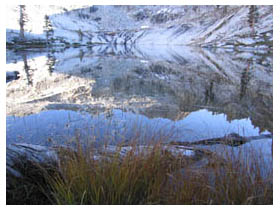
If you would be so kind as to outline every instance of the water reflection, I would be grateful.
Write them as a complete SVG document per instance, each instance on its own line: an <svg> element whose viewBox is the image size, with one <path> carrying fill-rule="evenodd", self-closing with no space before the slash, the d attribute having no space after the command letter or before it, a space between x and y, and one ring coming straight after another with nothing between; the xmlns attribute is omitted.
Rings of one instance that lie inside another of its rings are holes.
<svg viewBox="0 0 280 210"><path fill-rule="evenodd" d="M51 52L47 54L47 60L46 65L48 68L48 70L50 75L50 77L55 68L56 59L54 55L54 53L51 53Z"/></svg>
<svg viewBox="0 0 280 210"><path fill-rule="evenodd" d="M234 132L244 135L258 135L263 132L273 132L272 123L272 55L266 52L243 52L214 50L180 47L168 47L158 46L159 49L140 46L128 50L119 46L112 47L104 46L94 46L90 48L83 48L67 49L62 52L57 51L47 52L20 52L18 57L9 52L7 68L20 71L20 79L7 83L7 142L10 143L18 140L18 136L23 136L24 141L29 141L33 143L41 143L51 135L59 141L66 131L72 136L74 131L65 127L68 113L77 117L86 116L82 121L89 124L97 122L96 116L104 116L104 122L110 120L120 125L123 121L129 124L139 118L145 122L147 127L151 127L156 121L159 126L166 127L165 123L176 130L176 139L187 139L192 141L212 137L219 137L229 133ZM86 125L80 122L74 125L80 130ZM109 127L103 123L98 129L102 134L102 127ZM19 59L12 64L10 57ZM198 116L195 121L191 120L193 115ZM110 129L119 131L119 127L113 128L109 126ZM126 116L120 119L119 115ZM48 129L52 124L56 125ZM35 117L38 121L34 122Z"/></svg>
<svg viewBox="0 0 280 210"><path fill-rule="evenodd" d="M260 130L254 127L249 119L235 120L229 123L224 114L216 114L205 109L199 110L191 113L174 123L172 120L157 118L151 119L143 115L130 112L124 112L121 110L113 109L94 115L84 112L80 112L64 110L56 110L44 111L38 114L30 115L23 117L7 117L7 143L24 142L34 144L48 145L50 137L55 142L60 144L69 142L76 134L80 135L83 139L89 139L96 142L100 142L106 139L112 144L113 143L135 139L145 142L151 139L152 136L154 140L179 141L184 141L193 142L194 145L205 145L200 143L205 139L222 137L231 133L238 133L244 137L259 136ZM262 133L264 139L269 138L264 135L270 133L267 131ZM212 141L210 145L217 144ZM233 144L227 144L230 146L237 146Z"/></svg>
<svg viewBox="0 0 280 210"><path fill-rule="evenodd" d="M248 84L250 80L251 72L254 69L250 69L250 67L252 64L252 60L249 60L248 63L248 67L244 69L243 73L242 71L241 82L240 97L240 101L243 98L246 93L248 86Z"/></svg>
<svg viewBox="0 0 280 210"><path fill-rule="evenodd" d="M24 64L24 70L26 75L27 81L27 85L31 85L32 87L33 82L31 76L31 71L32 71L29 65L28 64L27 57L25 53L22 55L22 57Z"/></svg>

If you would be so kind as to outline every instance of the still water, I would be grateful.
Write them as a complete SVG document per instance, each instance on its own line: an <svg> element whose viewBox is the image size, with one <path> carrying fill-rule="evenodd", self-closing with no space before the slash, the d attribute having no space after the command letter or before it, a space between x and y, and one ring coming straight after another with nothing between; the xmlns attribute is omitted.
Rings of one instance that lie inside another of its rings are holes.
<svg viewBox="0 0 280 210"><path fill-rule="evenodd" d="M264 51L254 51L214 50L197 48L156 46L152 48L143 46L131 49L105 46L95 46L90 48L71 48L67 49L42 51L7 51L7 71L16 71L20 72L20 78L6 83L7 133L7 145L18 142L43 145L58 144L65 144L77 136L83 141L90 141L96 143L107 141L111 143L136 139L140 141L155 140L159 139L169 141L195 141L222 136L232 133L237 133L241 136L256 136L273 133L272 120L272 53ZM267 155L271 155L272 138L249 142L250 144L262 149Z"/></svg>

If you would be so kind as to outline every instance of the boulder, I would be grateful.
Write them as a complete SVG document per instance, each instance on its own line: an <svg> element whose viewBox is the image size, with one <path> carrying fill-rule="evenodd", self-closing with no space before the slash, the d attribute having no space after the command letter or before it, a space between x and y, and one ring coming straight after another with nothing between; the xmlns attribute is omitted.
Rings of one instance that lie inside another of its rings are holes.
<svg viewBox="0 0 280 210"><path fill-rule="evenodd" d="M6 72L6 82L9 82L13 80L17 80L19 77L19 72L17 71L13 71L11 72Z"/></svg>

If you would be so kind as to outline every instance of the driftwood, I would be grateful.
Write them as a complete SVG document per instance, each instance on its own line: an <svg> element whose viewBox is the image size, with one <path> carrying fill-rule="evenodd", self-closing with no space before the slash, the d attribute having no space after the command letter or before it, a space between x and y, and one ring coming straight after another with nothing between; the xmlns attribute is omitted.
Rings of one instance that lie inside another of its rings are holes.
<svg viewBox="0 0 280 210"><path fill-rule="evenodd" d="M192 142L186 141L173 141L168 144L173 145L187 146L202 145L209 145L222 144L230 146L239 146L243 144L247 143L253 140L257 140L261 139L272 138L272 134L268 134L256 136L243 137L235 133L232 133L223 137L206 139Z"/></svg>
<svg viewBox="0 0 280 210"><path fill-rule="evenodd" d="M232 134L219 138L213 138L192 142L188 142L186 141L182 142L178 141L174 142L170 142L166 145L161 146L162 152L166 152L170 153L173 157L180 157L189 162L194 167L202 167L208 164L213 161L218 162L216 161L224 162L223 158L216 155L215 152L206 149L196 148L195 145L206 145L223 144L233 146L238 146L253 140L269 138L272 138L272 134L255 136L245 137L239 136L238 134L232 133ZM21 143L23 144L12 144L7 147L6 160L6 166L7 172L16 176L20 176L20 173L13 167L14 161L20 158L24 157L31 161L40 162L59 161L59 157L58 153L64 149L68 150L69 148L61 146L59 147L50 147ZM119 146L107 145L96 150L93 154L92 158L97 159L109 157L116 152L120 154L120 160L125 157L127 153L133 151L137 154L143 155L148 154L153 151L153 146L137 145L134 147L127 145Z"/></svg>

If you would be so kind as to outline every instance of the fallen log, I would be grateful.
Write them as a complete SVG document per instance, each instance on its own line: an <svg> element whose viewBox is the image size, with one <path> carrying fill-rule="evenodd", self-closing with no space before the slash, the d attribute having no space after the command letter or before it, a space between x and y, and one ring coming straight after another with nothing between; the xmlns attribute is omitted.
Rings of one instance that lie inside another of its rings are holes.
<svg viewBox="0 0 280 210"><path fill-rule="evenodd" d="M272 138L272 136L271 134L267 134L256 136L243 137L238 134L234 133L232 133L223 137L216 138L212 138L196 141L192 142L186 141L172 141L167 144L174 145L186 146L203 145L209 145L222 144L230 146L239 146L243 144L247 143L253 140L257 140L261 139Z"/></svg>

